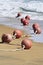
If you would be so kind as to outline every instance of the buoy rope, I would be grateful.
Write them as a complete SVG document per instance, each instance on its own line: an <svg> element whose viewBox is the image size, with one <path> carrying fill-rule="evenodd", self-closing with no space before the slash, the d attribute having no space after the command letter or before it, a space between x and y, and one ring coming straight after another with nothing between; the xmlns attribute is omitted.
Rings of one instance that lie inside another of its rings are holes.
<svg viewBox="0 0 43 65"><path fill-rule="evenodd" d="M0 49L0 51L10 52L19 51L23 50L23 48L19 48L21 49Z"/></svg>

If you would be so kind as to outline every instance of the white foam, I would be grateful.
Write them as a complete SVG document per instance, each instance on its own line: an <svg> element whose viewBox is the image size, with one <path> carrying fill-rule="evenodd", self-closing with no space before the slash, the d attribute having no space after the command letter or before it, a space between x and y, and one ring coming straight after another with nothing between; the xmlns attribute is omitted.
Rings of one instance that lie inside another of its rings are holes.
<svg viewBox="0 0 43 65"><path fill-rule="evenodd" d="M12 17L16 15L18 11L19 12L23 12L20 8L21 7L22 7L28 10L28 9L37 11L38 12L43 12L43 6L43 2L35 1L30 1L26 3L25 4L24 0L0 0L0 15L7 16L11 17L10 16ZM31 19L38 19L43 20L43 13L40 15L40 13L30 12L25 12L25 10L23 14L22 17L28 14L29 15L31 16Z"/></svg>

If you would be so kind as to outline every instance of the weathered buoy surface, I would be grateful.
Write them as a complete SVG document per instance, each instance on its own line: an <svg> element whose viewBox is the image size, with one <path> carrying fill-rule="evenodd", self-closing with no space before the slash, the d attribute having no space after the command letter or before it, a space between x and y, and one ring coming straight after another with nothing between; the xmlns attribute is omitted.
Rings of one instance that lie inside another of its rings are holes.
<svg viewBox="0 0 43 65"><path fill-rule="evenodd" d="M22 40L21 45L22 49L24 46L24 49L30 49L32 46L32 41L26 38L27 39Z"/></svg>
<svg viewBox="0 0 43 65"><path fill-rule="evenodd" d="M25 20L26 19L30 20L30 16L26 15L28 16L25 16Z"/></svg>
<svg viewBox="0 0 43 65"><path fill-rule="evenodd" d="M10 43L12 41L12 37L11 34L3 34L2 37L2 42Z"/></svg>
<svg viewBox="0 0 43 65"><path fill-rule="evenodd" d="M17 38L20 38L22 35L22 31L17 29L13 31L13 35Z"/></svg>

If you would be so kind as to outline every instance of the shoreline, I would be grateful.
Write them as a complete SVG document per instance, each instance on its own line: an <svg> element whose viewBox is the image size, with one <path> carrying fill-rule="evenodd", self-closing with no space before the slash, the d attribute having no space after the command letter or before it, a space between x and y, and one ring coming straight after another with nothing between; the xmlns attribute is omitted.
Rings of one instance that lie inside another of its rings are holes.
<svg viewBox="0 0 43 65"><path fill-rule="evenodd" d="M20 18L17 18L13 17L15 18L10 17L12 18L6 17L8 18L4 17L2 18L0 18L0 24L3 25L16 29L18 29L22 30L28 35L30 35L32 40L39 43L39 42L42 43L43 43L43 21L41 20L32 20L28 21L30 22L28 26L23 26L23 25L20 20ZM40 26L42 30L42 33L38 35L34 34L32 27L33 22L34 23L39 23ZM41 23L42 21L42 25Z"/></svg>
<svg viewBox="0 0 43 65"><path fill-rule="evenodd" d="M12 64L15 65L29 65L27 64L32 65L37 65L35 64L39 65L43 65L43 44L39 44L39 43L32 42L32 47L28 50L20 50L21 46L21 42L25 37L26 36L19 38L21 39L16 39L11 42L10 44L2 43L1 44L1 38L0 40L0 64L5 65L9 65L7 64L12 65ZM12 32L14 29L15 28L11 28L7 26L1 25L0 26L0 39L1 37L1 35L4 33L8 33L12 34ZM26 35L24 32L23 35ZM18 50L17 51L17 49L18 49Z"/></svg>

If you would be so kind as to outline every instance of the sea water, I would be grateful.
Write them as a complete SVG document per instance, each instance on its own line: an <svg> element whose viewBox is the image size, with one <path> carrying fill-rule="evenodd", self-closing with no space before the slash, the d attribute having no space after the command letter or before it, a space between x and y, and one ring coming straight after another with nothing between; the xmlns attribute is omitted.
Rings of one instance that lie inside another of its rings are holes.
<svg viewBox="0 0 43 65"><path fill-rule="evenodd" d="M43 0L0 0L0 24L6 25L11 27L19 29L24 30L26 34L30 34L31 36L31 38L29 38L37 42L43 42ZM20 21L20 18L19 20L14 17L16 16L18 12L21 12L22 14L23 15L19 18L24 17L27 15L29 15L31 20L30 19L30 24L27 26L23 26ZM33 22L34 23L39 23L40 27L41 27L42 33L40 34L34 34L32 27Z"/></svg>
<svg viewBox="0 0 43 65"><path fill-rule="evenodd" d="M34 19L43 20L43 0L0 0L0 16L11 17L15 17L18 12L20 12L24 15L22 16L26 15L30 15L31 19Z"/></svg>

